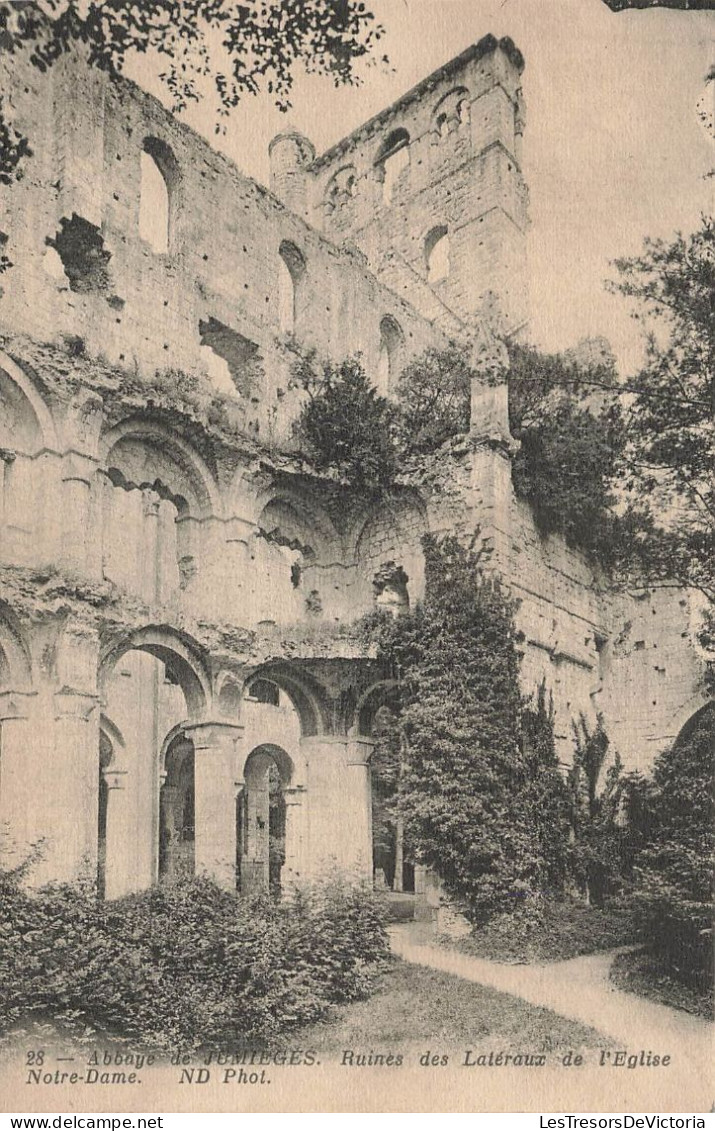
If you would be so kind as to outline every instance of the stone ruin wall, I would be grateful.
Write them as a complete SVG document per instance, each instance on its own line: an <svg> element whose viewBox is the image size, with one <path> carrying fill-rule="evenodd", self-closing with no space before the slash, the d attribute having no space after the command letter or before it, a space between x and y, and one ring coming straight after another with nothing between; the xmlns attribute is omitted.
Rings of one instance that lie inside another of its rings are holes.
<svg viewBox="0 0 715 1131"><path fill-rule="evenodd" d="M480 316L492 316L504 331L515 334L527 321L525 241L528 195L521 169L521 146L525 116L521 87L522 57L511 41L487 36L314 161L308 168L308 213L315 224L335 240L353 240L366 254L371 268L431 319L452 333L455 317L474 330ZM430 239L443 230L449 240L449 273L433 282L428 279L427 263ZM402 143L403 166L393 178L389 172L389 153Z"/></svg>
<svg viewBox="0 0 715 1131"><path fill-rule="evenodd" d="M627 766L644 768L703 702L702 663L693 646L682 593L613 594L560 538L541 539L528 508L512 495L505 416L491 394L475 393L471 435L387 502L346 516L328 485L284 452L300 400L288 387L295 342L336 358L360 350L368 372L387 389L398 364L453 335L482 341L485 291L499 292L513 326L522 318L524 190L516 160L523 110L518 92L519 58L499 45L476 51L317 161L307 148L299 216L131 84L112 85L66 59L52 70L52 92L30 69L12 86L13 113L32 136L35 151L23 179L2 194L4 249L15 265L0 281L0 324L4 349L0 375L0 597L3 613L0 667L4 749L26 746L29 721L38 756L56 745L67 759L105 686L120 715L131 716L144 675L169 654L167 688L146 712L154 731L173 730L187 710L224 721L244 716L252 742L278 724L251 718L250 678L267 665L300 716L300 760L318 802L301 835L304 862L334 823L333 800L353 782L360 798L365 793L365 755L352 738L358 700L375 677L364 651L349 638L349 624L376 605L375 576L391 565L403 570L411 603L422 595L424 580L419 539L424 531L478 533L485 554L520 601L525 692L545 677L554 692L561 756L569 760L571 717L600 710ZM162 409L152 390L156 372L172 369L210 381L207 342L227 360L235 384L220 404L232 406L240 425L232 440L203 425L191 408ZM148 138L173 159L170 251L158 255L138 234L141 152ZM394 128L398 120L408 127L415 148L389 208L371 209L378 130ZM441 286L430 287L424 277L423 238L428 225L443 216L467 220L449 234L453 269ZM75 279L48 269L48 250L74 216L95 250ZM296 293L294 336L282 332L277 301L281 248L286 242L300 251L306 269ZM347 155L360 170L349 225L324 207L326 185ZM470 108L434 136L435 110L455 84L475 83ZM387 374L381 358L386 318L400 329ZM379 258L392 245L413 269L397 278ZM350 819L361 853L369 823L362 800ZM148 879L157 863L147 843L133 865ZM97 786L85 775L74 792L72 762L63 802ZM277 168L296 140L288 135L271 154ZM246 342L258 361L247 393ZM63 858L77 861L83 843L71 843ZM135 748L148 749L152 738L137 733ZM343 841L344 860L355 860L357 849ZM148 811L131 818L145 824L158 818ZM200 786L213 805L210 780Z"/></svg>

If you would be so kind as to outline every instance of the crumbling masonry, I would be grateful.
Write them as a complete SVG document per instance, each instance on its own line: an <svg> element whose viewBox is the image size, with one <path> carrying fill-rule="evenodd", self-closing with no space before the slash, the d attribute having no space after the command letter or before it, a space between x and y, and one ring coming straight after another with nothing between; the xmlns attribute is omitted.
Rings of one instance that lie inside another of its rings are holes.
<svg viewBox="0 0 715 1131"><path fill-rule="evenodd" d="M522 334L527 318L525 251L527 195L522 169L522 57L511 41L485 37L320 157L307 138L287 130L271 142L271 191L254 182L130 82L115 82L68 56L42 76L16 59L0 59L11 112L34 146L22 179L2 191L0 244L14 266L0 277L0 815L6 863L30 858L29 883L95 876L109 898L194 870L246 891L335 869L372 876L370 759L374 718L390 689L351 626L377 603L398 606L419 600L424 580L420 538L424 531L474 533L519 600L525 692L544 678L553 691L564 760L573 715L601 711L627 766L644 768L703 704L701 661L689 632L687 597L680 591L613 593L559 537L543 539L512 489L505 385L474 384L470 434L446 451L431 472L370 509L336 507L334 486L302 465L291 446L291 427L301 405L290 371L299 348L337 359L357 353L380 389L388 393L408 359L453 339L468 348L479 370L492 376L504 350L493 334Z"/></svg>

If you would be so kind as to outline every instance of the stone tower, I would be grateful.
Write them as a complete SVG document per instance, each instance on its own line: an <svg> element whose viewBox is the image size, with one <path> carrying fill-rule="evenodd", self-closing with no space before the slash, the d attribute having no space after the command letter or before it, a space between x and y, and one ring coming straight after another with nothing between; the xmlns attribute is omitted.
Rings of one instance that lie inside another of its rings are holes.
<svg viewBox="0 0 715 1131"><path fill-rule="evenodd" d="M312 222L336 242L351 241L366 254L371 268L385 283L452 334L455 318L471 328L484 313L494 318L495 329L515 335L527 322L525 239L527 223L527 191L521 169L521 144L524 122L521 76L524 59L511 40L487 36L428 77L391 106L335 145L312 163Z"/></svg>

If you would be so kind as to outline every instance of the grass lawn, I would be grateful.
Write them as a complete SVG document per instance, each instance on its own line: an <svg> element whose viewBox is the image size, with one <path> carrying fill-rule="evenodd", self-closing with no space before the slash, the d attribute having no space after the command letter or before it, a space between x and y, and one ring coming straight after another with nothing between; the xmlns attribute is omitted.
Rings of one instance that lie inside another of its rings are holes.
<svg viewBox="0 0 715 1131"><path fill-rule="evenodd" d="M393 959L380 977L375 992L368 1000L333 1009L327 1020L291 1034L289 1043L293 1046L315 1048L328 1059L339 1058L344 1050L403 1050L418 1051L451 1049L462 1050L542 1053L546 1054L591 1047L609 1047L609 1040L592 1029L493 989L444 973Z"/></svg>
<svg viewBox="0 0 715 1131"><path fill-rule="evenodd" d="M617 956L610 972L611 979L620 989L678 1009L711 1019L713 1018L713 991L700 991L675 980L657 964L656 960L643 949Z"/></svg>
<svg viewBox="0 0 715 1131"><path fill-rule="evenodd" d="M542 902L539 915L529 913L499 916L462 939L443 938L439 940L445 945L474 956L504 963L539 963L562 960L613 948L632 944L637 941L630 913L618 908L601 909L588 906L578 901Z"/></svg>

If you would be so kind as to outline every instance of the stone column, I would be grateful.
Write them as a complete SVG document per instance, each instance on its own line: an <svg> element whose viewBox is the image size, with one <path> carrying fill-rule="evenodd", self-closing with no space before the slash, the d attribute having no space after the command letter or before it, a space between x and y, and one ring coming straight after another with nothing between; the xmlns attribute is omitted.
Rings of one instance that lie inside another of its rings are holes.
<svg viewBox="0 0 715 1131"><path fill-rule="evenodd" d="M368 740L344 736L321 735L302 738L301 743L302 753L307 766L307 778L309 794L309 840L305 863L310 877L335 874L336 869L354 877L364 878L371 874L372 855L371 832L371 805L368 758L371 751Z"/></svg>
<svg viewBox="0 0 715 1131"><path fill-rule="evenodd" d="M228 619L236 619L238 623L245 623L246 600L249 595L250 578L249 571L249 552L250 540L255 528L253 524L245 520L235 517L228 520L223 551L222 573L224 578L223 593Z"/></svg>
<svg viewBox="0 0 715 1131"><path fill-rule="evenodd" d="M72 452L65 456L62 472L62 553L63 563L73 569L84 571L88 555L88 541L90 534L90 498L91 484L96 468L96 461L87 456Z"/></svg>
<svg viewBox="0 0 715 1131"><path fill-rule="evenodd" d="M242 785L238 777L239 744L242 738L244 727L233 724L208 722L185 727L185 734L194 742L195 760L195 874L206 874L224 889L236 890L236 792Z"/></svg>
<svg viewBox="0 0 715 1131"><path fill-rule="evenodd" d="M160 498L156 491L150 488L144 488L142 492L142 511L143 515L142 566L143 570L142 587L142 594L147 602L154 604L159 598L159 590L160 556L159 552L160 518L159 508Z"/></svg>
<svg viewBox="0 0 715 1131"><path fill-rule="evenodd" d="M301 881L304 877L304 856L306 844L305 825L306 807L307 801L305 788L301 786L285 788L283 792L286 814L285 843L285 860L281 877L281 887L286 887Z"/></svg>
<svg viewBox="0 0 715 1131"><path fill-rule="evenodd" d="M127 851L128 840L131 835L131 797L126 788L128 771L108 766L103 773L108 792L107 797L104 898L108 900L119 898L136 890L130 856Z"/></svg>
<svg viewBox="0 0 715 1131"><path fill-rule="evenodd" d="M95 879L97 869L99 770L99 717L97 696L64 688L55 694L55 756L51 774L47 778L53 790L48 850L41 864L48 878L58 881L74 882L81 879Z"/></svg>
<svg viewBox="0 0 715 1131"><path fill-rule="evenodd" d="M372 883L373 865L372 838L372 799L370 762L374 748L374 739L357 735L349 738L347 748L347 758L350 790L348 808L348 826L352 850L351 855L361 877Z"/></svg>
<svg viewBox="0 0 715 1131"><path fill-rule="evenodd" d="M33 746L33 726L32 713L34 693L8 690L0 693L0 860L5 868L12 869L30 859L41 835L41 829L37 828L37 792L46 781Z"/></svg>

